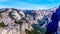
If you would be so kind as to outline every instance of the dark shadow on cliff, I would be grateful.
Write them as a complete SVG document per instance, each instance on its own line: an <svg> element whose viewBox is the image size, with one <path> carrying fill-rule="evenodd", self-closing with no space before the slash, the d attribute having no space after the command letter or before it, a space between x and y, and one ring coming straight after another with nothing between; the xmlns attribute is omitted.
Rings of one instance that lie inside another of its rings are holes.
<svg viewBox="0 0 60 34"><path fill-rule="evenodd" d="M60 19L59 15L60 17L60 6L57 10L56 8L56 12L52 14L51 20L53 21L47 25L46 28L47 32L44 34L54 34L56 31L56 34L57 34L58 24L58 22Z"/></svg>

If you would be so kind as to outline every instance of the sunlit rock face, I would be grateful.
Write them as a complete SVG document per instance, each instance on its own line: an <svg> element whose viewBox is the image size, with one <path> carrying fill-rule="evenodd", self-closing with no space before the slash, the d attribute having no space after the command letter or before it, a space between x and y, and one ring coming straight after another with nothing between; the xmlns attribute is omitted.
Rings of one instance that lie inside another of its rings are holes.
<svg viewBox="0 0 60 34"><path fill-rule="evenodd" d="M7 13L2 13L2 20L6 25L13 22L13 20L12 19L8 17L9 16L5 14Z"/></svg>
<svg viewBox="0 0 60 34"><path fill-rule="evenodd" d="M2 18L0 19L0 22L3 22L5 25L9 25L7 27L4 27L3 29L0 30L4 30L0 32L1 34L25 34L25 29L28 29L31 30L31 25L28 25L29 23L25 23L25 21L23 21L23 23L21 25L20 24L17 25L17 24L14 23L15 22L15 20L18 22L19 20L21 20L22 18L25 18L25 15L23 11L19 11L20 10L12 9L10 8L10 9L3 12L1 11L2 12L1 15L2 15ZM15 28L17 28L15 29ZM13 18L13 19L12 18ZM29 28L28 28L29 27ZM20 30L21 29L21 30ZM6 30L6 31L5 30ZM5 31L5 32L4 32ZM2 33L1 32L2 32Z"/></svg>
<svg viewBox="0 0 60 34"><path fill-rule="evenodd" d="M60 20L58 23L58 27L60 27Z"/></svg>
<svg viewBox="0 0 60 34"><path fill-rule="evenodd" d="M19 26L13 26L10 30L10 27L0 28L0 34L20 34L20 32L19 28L20 30Z"/></svg>
<svg viewBox="0 0 60 34"><path fill-rule="evenodd" d="M3 28L3 29L0 29L1 30L1 32L0 32L1 34L27 34L25 33L25 29L27 29L31 31L31 30L34 30L33 27L31 25L36 24L40 27L41 26L42 28L45 28L46 25L47 25L47 23L49 23L51 21L51 17L53 12L54 13L54 11L53 10L50 11L50 10L18 10L18 9L14 9L14 8L4 8L4 9L0 9L0 12L2 12L1 16L2 15L2 18L0 18L0 22L2 22L3 21L5 25L9 25L6 27ZM17 24L15 23L15 20L18 22L18 21L23 20L23 23L22 24ZM28 22L25 22L24 20L27 20ZM38 23L38 21L41 21L41 22ZM40 25L42 21L42 25ZM22 18L25 18L25 19L22 19ZM46 16L45 18L44 16ZM3 33L1 33L2 31ZM47 22L47 21L49 21ZM4 31L6 31L4 32ZM14 33L15 32L15 33Z"/></svg>
<svg viewBox="0 0 60 34"><path fill-rule="evenodd" d="M22 18L17 12L18 11L14 11L10 14L12 14L12 17L18 21L19 20Z"/></svg>
<svg viewBox="0 0 60 34"><path fill-rule="evenodd" d="M22 9L21 11L20 9L19 14L23 17L25 17L25 15Z"/></svg>

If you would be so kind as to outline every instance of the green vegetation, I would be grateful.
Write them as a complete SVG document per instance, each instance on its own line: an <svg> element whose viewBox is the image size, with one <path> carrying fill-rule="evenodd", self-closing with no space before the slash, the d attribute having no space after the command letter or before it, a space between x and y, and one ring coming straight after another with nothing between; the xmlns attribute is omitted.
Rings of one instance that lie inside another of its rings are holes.
<svg viewBox="0 0 60 34"><path fill-rule="evenodd" d="M28 31L30 30L25 29L27 30L25 30L26 34L45 34L46 30L46 29L40 27L45 23L45 22L47 19L47 17L42 18L44 19L38 21L39 24L32 24L32 26L34 30Z"/></svg>
<svg viewBox="0 0 60 34"><path fill-rule="evenodd" d="M42 28L37 24L33 24L32 26L35 31L40 31L41 34L45 34L46 30L47 29Z"/></svg>
<svg viewBox="0 0 60 34"><path fill-rule="evenodd" d="M35 29L30 31L26 29L26 31L25 29L26 34L45 34L46 30L47 29L42 28L37 24L32 24L32 28Z"/></svg>
<svg viewBox="0 0 60 34"><path fill-rule="evenodd" d="M40 34L42 33L35 30L32 30L30 31L26 29L26 31L25 29L26 34Z"/></svg>
<svg viewBox="0 0 60 34"><path fill-rule="evenodd" d="M45 16L41 19L43 20L38 20L38 25L39 23L40 27L44 25L46 23L48 23L48 18L49 17Z"/></svg>
<svg viewBox="0 0 60 34"><path fill-rule="evenodd" d="M0 13L0 17L2 18L1 11Z"/></svg>
<svg viewBox="0 0 60 34"><path fill-rule="evenodd" d="M41 28L37 30L32 30L30 31L26 29L26 31L25 29L26 34L45 34L46 30L42 28Z"/></svg>
<svg viewBox="0 0 60 34"><path fill-rule="evenodd" d="M15 19L15 23L18 24L22 24L23 22L23 21L27 23L29 21L25 18L20 19L22 20L16 21Z"/></svg>
<svg viewBox="0 0 60 34"><path fill-rule="evenodd" d="M11 19L13 19L15 18L12 18L12 17L11 13L13 12L9 12L8 15Z"/></svg>
<svg viewBox="0 0 60 34"><path fill-rule="evenodd" d="M18 15L22 16L24 15L20 14Z"/></svg>
<svg viewBox="0 0 60 34"><path fill-rule="evenodd" d="M0 17L2 18L2 15L1 15L3 12L2 10L0 13Z"/></svg>
<svg viewBox="0 0 60 34"><path fill-rule="evenodd" d="M8 25L5 25L2 21L0 24L0 27L6 27Z"/></svg>
<svg viewBox="0 0 60 34"><path fill-rule="evenodd" d="M15 22L17 24L22 24L23 23L20 19L17 23L16 19Z"/></svg>
<svg viewBox="0 0 60 34"><path fill-rule="evenodd" d="M24 20L26 23L29 22L26 18L27 17L22 17L21 21L22 20Z"/></svg>
<svg viewBox="0 0 60 34"><path fill-rule="evenodd" d="M11 19L12 17L11 18L11 13L10 11L8 15Z"/></svg>

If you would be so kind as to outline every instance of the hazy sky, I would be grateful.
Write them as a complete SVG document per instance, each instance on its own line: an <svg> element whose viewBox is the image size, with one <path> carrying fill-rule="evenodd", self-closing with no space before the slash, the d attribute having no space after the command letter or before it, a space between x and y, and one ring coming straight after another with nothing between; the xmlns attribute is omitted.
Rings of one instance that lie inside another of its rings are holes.
<svg viewBox="0 0 60 34"><path fill-rule="evenodd" d="M0 8L13 8L26 9L46 9L50 8L57 7L60 5L60 0L0 0Z"/></svg>

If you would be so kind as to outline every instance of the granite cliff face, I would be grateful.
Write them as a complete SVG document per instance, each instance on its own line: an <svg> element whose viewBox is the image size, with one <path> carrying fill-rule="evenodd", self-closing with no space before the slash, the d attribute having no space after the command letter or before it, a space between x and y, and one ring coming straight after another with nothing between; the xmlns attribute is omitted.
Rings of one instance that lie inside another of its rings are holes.
<svg viewBox="0 0 60 34"><path fill-rule="evenodd" d="M3 23L4 25L5 26L0 25L0 34L26 34L25 29L26 31L26 29L30 31L35 29L33 27L33 26L31 25L36 24L40 27L46 29L46 25L51 22L51 17L53 12L54 13L56 10L56 8L54 8L47 10L20 10L12 8L3 8L1 9L0 10L0 24Z"/></svg>

